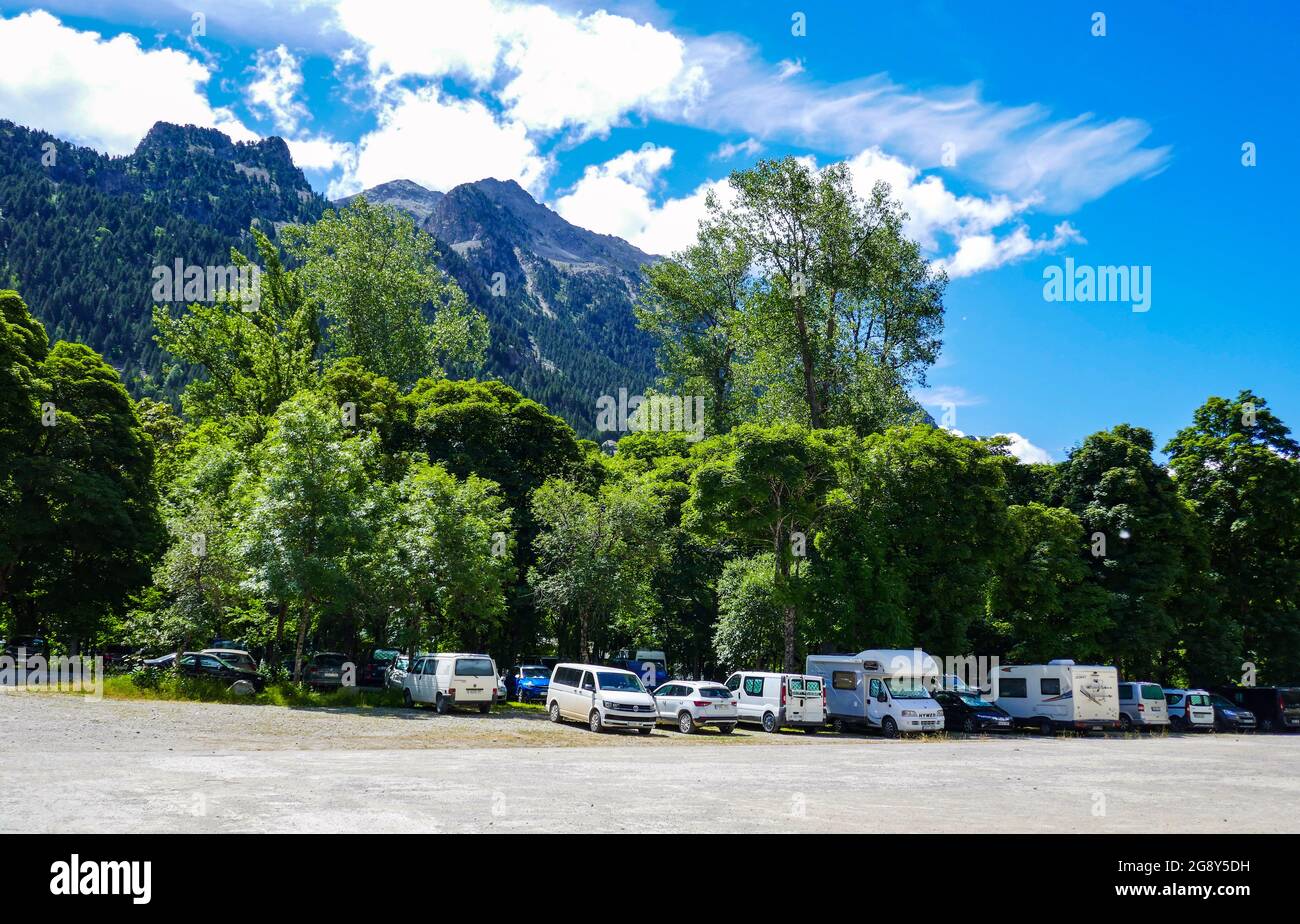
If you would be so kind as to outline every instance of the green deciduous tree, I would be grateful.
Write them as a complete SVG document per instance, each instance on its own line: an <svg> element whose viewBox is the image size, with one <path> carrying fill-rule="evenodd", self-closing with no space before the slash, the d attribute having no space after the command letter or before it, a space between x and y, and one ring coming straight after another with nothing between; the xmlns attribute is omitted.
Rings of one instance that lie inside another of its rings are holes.
<svg viewBox="0 0 1300 924"><path fill-rule="evenodd" d="M373 205L360 195L342 209L328 211L313 225L286 227L281 234L289 252L303 263L298 273L309 299L327 320L330 354L335 357L358 357L367 369L407 388L421 377L440 377L449 364L482 365L488 340L487 319L469 305L462 289L436 266L437 253L433 238L415 226L410 216L396 209Z"/></svg>
<svg viewBox="0 0 1300 924"><path fill-rule="evenodd" d="M833 449L826 435L791 423L766 427L747 423L727 434L699 444L702 461L692 480L692 494L686 506L686 523L706 537L728 541L752 552L766 549L772 553L774 591L783 606L783 669L797 670L796 651L799 618L792 574L800 569L816 540L830 495L837 485Z"/></svg>
<svg viewBox="0 0 1300 924"><path fill-rule="evenodd" d="M1225 651L1218 659L1218 668L1206 666L1218 681L1226 670L1238 675L1243 661L1255 662L1270 682L1290 682L1300 677L1300 460L1300 447L1263 398L1246 389L1233 398L1212 397L1195 412L1192 425L1179 431L1166 447L1179 494L1188 500L1204 527L1208 548L1208 570L1220 577L1224 620L1234 626L1243 646L1231 660ZM1222 639L1213 647L1225 649L1221 626L1213 633ZM1208 640L1201 637L1201 647L1209 648Z"/></svg>
<svg viewBox="0 0 1300 924"><path fill-rule="evenodd" d="M653 604L651 579L655 565L661 554L662 507L648 490L637 484L606 484L590 495L569 482L556 478L545 481L532 496L533 515L541 530L534 540L536 560L527 577L542 611L549 616L560 638L576 629L578 653L584 661L590 659L594 643L606 642L611 622L620 617L636 620Z"/></svg>

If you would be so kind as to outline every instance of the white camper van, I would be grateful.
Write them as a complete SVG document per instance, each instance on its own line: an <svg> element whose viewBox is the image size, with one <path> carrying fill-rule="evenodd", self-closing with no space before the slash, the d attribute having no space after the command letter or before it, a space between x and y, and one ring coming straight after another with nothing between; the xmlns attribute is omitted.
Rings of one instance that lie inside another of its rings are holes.
<svg viewBox="0 0 1300 924"><path fill-rule="evenodd" d="M935 658L918 650L864 650L855 655L809 655L806 660L806 674L821 676L827 694L828 716L837 731L852 726L875 728L887 737L895 737L901 733L937 732L944 729L943 707L931 697L931 691L942 672Z"/></svg>
<svg viewBox="0 0 1300 924"><path fill-rule="evenodd" d="M1058 729L1085 730L1119 728L1118 670L1113 666L1077 665L1071 660L1054 660L1045 665L1001 666L996 673L995 703L1012 716L1016 725L1036 728L1048 735Z"/></svg>

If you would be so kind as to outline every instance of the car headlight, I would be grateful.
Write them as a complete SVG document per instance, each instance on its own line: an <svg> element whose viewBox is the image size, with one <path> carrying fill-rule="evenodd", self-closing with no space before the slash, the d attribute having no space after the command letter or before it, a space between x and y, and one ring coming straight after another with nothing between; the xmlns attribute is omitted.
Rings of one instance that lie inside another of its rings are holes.
<svg viewBox="0 0 1300 924"><path fill-rule="evenodd" d="M918 713L914 710L904 710L901 712L901 716L906 717L916 717Z"/></svg>
<svg viewBox="0 0 1300 924"><path fill-rule="evenodd" d="M610 710L614 710L618 708L618 704L608 701L602 701L603 708Z"/></svg>

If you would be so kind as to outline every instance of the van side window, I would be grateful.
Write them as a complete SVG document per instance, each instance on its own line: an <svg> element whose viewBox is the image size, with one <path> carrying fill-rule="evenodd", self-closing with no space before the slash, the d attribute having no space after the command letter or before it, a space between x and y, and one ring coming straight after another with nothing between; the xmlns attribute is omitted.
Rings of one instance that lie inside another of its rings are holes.
<svg viewBox="0 0 1300 924"><path fill-rule="evenodd" d="M857 679L855 673L850 671L834 671L832 675L832 685L834 689L841 690L854 690L857 686ZM872 695L874 695L876 681L873 680Z"/></svg>
<svg viewBox="0 0 1300 924"><path fill-rule="evenodd" d="M1061 691L1060 682L1059 678L1040 678L1040 693L1043 695L1059 695Z"/></svg>
<svg viewBox="0 0 1300 924"><path fill-rule="evenodd" d="M791 694L802 694L804 690L804 684L802 678L790 678L788 682L788 689Z"/></svg>
<svg viewBox="0 0 1300 924"><path fill-rule="evenodd" d="M765 677L748 676L744 678L744 690L746 695L758 697L762 696L764 687Z"/></svg>
<svg viewBox="0 0 1300 924"><path fill-rule="evenodd" d="M740 686L741 679L740 675L736 674L729 677L725 684L727 688L733 692L737 691Z"/></svg>
<svg viewBox="0 0 1300 924"><path fill-rule="evenodd" d="M436 659L427 659L424 664L423 674L432 675L436 673L437 662Z"/></svg>
<svg viewBox="0 0 1300 924"><path fill-rule="evenodd" d="M1120 700L1127 701L1134 699L1134 688L1132 684L1120 684L1118 687L1118 693Z"/></svg>
<svg viewBox="0 0 1300 924"><path fill-rule="evenodd" d="M998 682L999 690L999 697L1014 698L1027 698L1027 683L1025 678L1000 678Z"/></svg>
<svg viewBox="0 0 1300 924"><path fill-rule="evenodd" d="M879 696L883 689L883 684L879 678L874 678L870 681L869 690L869 695L873 699Z"/></svg>
<svg viewBox="0 0 1300 924"><path fill-rule="evenodd" d="M588 671L583 673L581 686L582 690L595 691L595 683L591 673Z"/></svg>

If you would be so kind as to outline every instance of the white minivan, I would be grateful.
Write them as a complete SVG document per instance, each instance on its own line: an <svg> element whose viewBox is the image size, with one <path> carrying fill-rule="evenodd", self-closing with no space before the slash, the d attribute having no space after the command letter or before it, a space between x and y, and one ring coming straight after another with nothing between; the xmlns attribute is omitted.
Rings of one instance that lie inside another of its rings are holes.
<svg viewBox="0 0 1300 924"><path fill-rule="evenodd" d="M724 684L736 698L739 722L760 725L765 732L774 733L783 727L801 728L810 733L815 733L826 724L826 698L821 677L810 675L752 671L739 671L731 674Z"/></svg>
<svg viewBox="0 0 1300 924"><path fill-rule="evenodd" d="M494 660L486 654L452 653L440 653L417 656L402 680L403 698L406 705L411 707L418 703L433 704L439 713L444 714L453 706L476 706L481 713L488 713L496 699L498 673Z"/></svg>
<svg viewBox="0 0 1300 924"><path fill-rule="evenodd" d="M588 664L560 663L553 669L547 692L548 713L552 722L559 723L565 718L585 722L593 732L601 732L608 728L635 728L643 735L651 734L659 716L655 700L635 673L614 667Z"/></svg>

